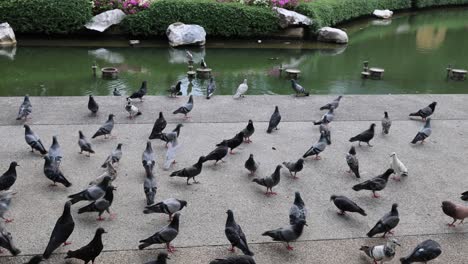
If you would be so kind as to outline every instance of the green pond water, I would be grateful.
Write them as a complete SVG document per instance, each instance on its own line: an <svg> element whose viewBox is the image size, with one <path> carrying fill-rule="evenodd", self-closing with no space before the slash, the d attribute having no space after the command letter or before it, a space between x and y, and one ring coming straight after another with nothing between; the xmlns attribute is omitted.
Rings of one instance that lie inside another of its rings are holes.
<svg viewBox="0 0 468 264"><path fill-rule="evenodd" d="M422 93L468 93L468 81L447 81L445 69L449 63L455 68L468 68L468 8L442 9L399 15L388 21L368 19L341 26L348 31L351 40L347 46L312 44L301 45L280 43L274 46L268 46L268 40L261 44L253 43L249 45L255 48L222 48L190 49L195 57L196 67L203 56L212 70L217 84L216 94L232 95L244 78L248 79L249 89L248 94L291 94L290 81L283 75L279 75L279 65L288 68L296 68L302 71L299 82L313 94L383 94ZM203 95L208 81L195 79L190 81L186 76L187 66L184 49L149 47L145 48L109 47L58 47L21 45L21 38L19 47L0 50L0 96L24 95L65 96L90 94L101 95L112 94L113 88L118 88L125 95L138 88L142 80L148 81L149 94L162 95L173 84L181 79L183 94ZM91 66L95 61L99 67L113 66L120 70L119 79L110 81L92 77ZM369 60L370 66L385 68L384 80L362 80L360 74L364 60Z"/></svg>

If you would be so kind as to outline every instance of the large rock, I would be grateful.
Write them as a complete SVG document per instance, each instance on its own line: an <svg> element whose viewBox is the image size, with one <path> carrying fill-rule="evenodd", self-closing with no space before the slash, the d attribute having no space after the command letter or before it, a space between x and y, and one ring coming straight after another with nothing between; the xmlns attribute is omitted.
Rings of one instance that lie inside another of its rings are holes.
<svg viewBox="0 0 468 264"><path fill-rule="evenodd" d="M105 31L108 28L113 25L118 24L123 20L126 15L122 10L118 9L114 9L99 14L95 16L86 24L85 23L85 27L91 30L95 30L101 32Z"/></svg>
<svg viewBox="0 0 468 264"><path fill-rule="evenodd" d="M347 33L342 30L336 28L328 27L324 27L318 30L318 40L324 42L331 42L340 44L344 44L348 43L348 37Z"/></svg>
<svg viewBox="0 0 468 264"><path fill-rule="evenodd" d="M388 10L375 10L373 11L373 15L380 18L387 19L391 18L393 14L393 12L387 9Z"/></svg>
<svg viewBox="0 0 468 264"><path fill-rule="evenodd" d="M11 46L16 45L16 40L15 35L13 30L9 24L5 22L0 24L0 46Z"/></svg>
<svg viewBox="0 0 468 264"><path fill-rule="evenodd" d="M205 45L206 39L206 33L203 27L198 25L190 24L185 24L179 22L169 25L166 31L166 34L169 40L169 44L173 47L181 46L186 45L196 45L201 46Z"/></svg>
<svg viewBox="0 0 468 264"><path fill-rule="evenodd" d="M281 28L286 28L292 26L297 26L304 25L309 26L312 24L312 20L306 16L303 15L296 12L292 11L282 8L274 7L273 9L277 14L279 18L279 24Z"/></svg>

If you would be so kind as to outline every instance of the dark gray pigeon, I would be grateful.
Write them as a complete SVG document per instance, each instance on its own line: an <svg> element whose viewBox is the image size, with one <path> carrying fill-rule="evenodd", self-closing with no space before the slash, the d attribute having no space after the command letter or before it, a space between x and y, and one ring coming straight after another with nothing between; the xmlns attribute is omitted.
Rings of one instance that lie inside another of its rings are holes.
<svg viewBox="0 0 468 264"><path fill-rule="evenodd" d="M358 159L356 155L356 151L354 146L352 146L349 151L346 155L346 161L350 169L348 172L349 173L354 173L354 175L358 178L360 178L359 167L359 163Z"/></svg>
<svg viewBox="0 0 468 264"><path fill-rule="evenodd" d="M291 86L293 90L296 94L296 96L302 96L300 95L309 96L309 93L305 91L305 89L299 84L298 84L296 80L292 79L291 80Z"/></svg>
<svg viewBox="0 0 468 264"><path fill-rule="evenodd" d="M91 95L89 95L88 108L93 114L96 114L98 112L99 108L99 106L94 99L95 98Z"/></svg>
<svg viewBox="0 0 468 264"><path fill-rule="evenodd" d="M186 177L187 179L187 185L190 185L189 181L192 177L194 182L195 183L199 183L199 182L195 180L195 177L201 173L204 159L203 155L202 157L199 158L198 162L193 165L189 167L184 168L180 170L172 172L170 175L170 177L178 176L179 177Z"/></svg>
<svg viewBox="0 0 468 264"><path fill-rule="evenodd" d="M299 192L295 192L295 198L293 204L290 209L289 214L289 219L290 225L294 225L300 222L301 220L306 221L307 211L305 204Z"/></svg>
<svg viewBox="0 0 468 264"><path fill-rule="evenodd" d="M254 155L252 154L250 154L249 158L245 163L245 168L250 171L250 175L254 175L258 168L260 164L254 160Z"/></svg>
<svg viewBox="0 0 468 264"><path fill-rule="evenodd" d="M340 215L345 215L347 211L348 212L358 213L364 216L367 216L365 210L360 207L354 202L345 196L337 195L331 195L330 200L334 202L335 206L341 211L337 213Z"/></svg>
<svg viewBox="0 0 468 264"><path fill-rule="evenodd" d="M299 178L296 176L297 172L300 172L303 168L304 163L304 159L301 158L296 161L297 162L290 161L292 162L283 162L283 164L289 171L291 175L294 179L295 179ZM294 171L294 175L293 173Z"/></svg>
<svg viewBox="0 0 468 264"><path fill-rule="evenodd" d="M417 116L421 117L423 121L425 121L427 117L431 116L434 113L437 102L433 102L427 106L426 107L421 109L416 112L408 114L410 115L408 116Z"/></svg>
<svg viewBox="0 0 468 264"><path fill-rule="evenodd" d="M117 188L111 185L108 185L104 197L100 198L93 202L83 207L78 209L78 214L80 214L88 212L97 212L98 216L97 220L100 221L104 220L104 218L102 218L102 214L106 211L109 215L111 220L112 219L116 216L110 212L110 208L113 202L114 197L113 190L114 192Z"/></svg>
<svg viewBox="0 0 468 264"><path fill-rule="evenodd" d="M1 176L0 177L0 191L9 190L13 185L16 181L17 177L16 167L20 165L16 164L18 163L14 161L12 162L11 162L7 171Z"/></svg>
<svg viewBox="0 0 468 264"><path fill-rule="evenodd" d="M101 181L98 185L94 185L90 186L86 189L78 193L67 196L72 199L69 201L73 204L74 204L80 201L95 201L100 198L101 198L105 195L107 188L109 185L111 180L111 176L105 176L102 182Z"/></svg>
<svg viewBox="0 0 468 264"><path fill-rule="evenodd" d="M426 138L430 136L432 132L431 123L430 125L431 118L427 118L425 124L420 130L415 137L411 142L413 144L415 144L420 141L422 145L424 143Z"/></svg>
<svg viewBox="0 0 468 264"><path fill-rule="evenodd" d="M372 122L369 129L349 139L351 140L348 141L352 142L359 141L359 145L360 147L360 143L363 142L367 143L369 147L372 147L369 142L373 139L375 131L375 126L377 126L373 123Z"/></svg>
<svg viewBox="0 0 468 264"><path fill-rule="evenodd" d="M116 88L114 88L113 93L114 96L121 96L121 95L120 91Z"/></svg>
<svg viewBox="0 0 468 264"><path fill-rule="evenodd" d="M56 161L59 165L61 163L61 159L63 158L61 149L57 139L57 136L53 136L53 141L50 147L48 152L48 156L52 161Z"/></svg>
<svg viewBox="0 0 468 264"><path fill-rule="evenodd" d="M32 112L32 106L28 96L27 94L24 98L24 100L19 109L18 114L16 120L20 120L24 118L26 121L28 118L28 117Z"/></svg>
<svg viewBox="0 0 468 264"><path fill-rule="evenodd" d="M175 252L175 248L169 244L177 237L179 230L179 221L180 215L179 213L175 213L172 220L169 225L164 227L151 236L145 239L138 241L140 242L139 249L141 250L145 248L154 244L166 244L167 251L171 253Z"/></svg>
<svg viewBox="0 0 468 264"><path fill-rule="evenodd" d="M320 120L316 121L314 121L314 125L328 124L334 120L334 109L335 108L331 107L326 114L324 114Z"/></svg>
<svg viewBox="0 0 468 264"><path fill-rule="evenodd" d="M246 255L241 255L237 256L233 256L223 259L216 259L210 262L210 264L256 264L255 260L250 256Z"/></svg>
<svg viewBox="0 0 468 264"><path fill-rule="evenodd" d="M174 198L169 198L167 199L152 205L146 206L145 210L142 212L145 214L158 213L162 213L167 214L170 216L169 217L170 222L172 219L172 215L187 206L187 202L185 200L181 200Z"/></svg>
<svg viewBox="0 0 468 264"><path fill-rule="evenodd" d="M80 148L80 154L84 152L88 152L88 156L87 154L88 158L92 152L94 155L95 151L92 148L92 146L88 139L85 137L81 130L79 132L79 139L78 144Z"/></svg>
<svg viewBox="0 0 468 264"><path fill-rule="evenodd" d="M339 106L340 101L342 98L342 96L338 96L338 97L329 103L328 103L325 105L321 107L320 106L320 110L328 110L332 108L337 109Z"/></svg>
<svg viewBox="0 0 468 264"><path fill-rule="evenodd" d="M5 215L8 210L9 210L13 193L11 190L7 190L5 191L0 191L0 218L4 220L6 222L4 223L9 223L13 221L13 219L5 218Z"/></svg>
<svg viewBox="0 0 468 264"><path fill-rule="evenodd" d="M181 89L181 85L182 83L183 82L179 81L175 84L177 85L172 85L168 91L169 93L170 91L170 97L176 97L182 95Z"/></svg>
<svg viewBox="0 0 468 264"><path fill-rule="evenodd" d="M150 205L154 203L155 196L157 192L157 183L153 173L152 170L146 170L146 177L143 184L146 201L147 205Z"/></svg>
<svg viewBox="0 0 468 264"><path fill-rule="evenodd" d="M77 250L73 251L68 251L66 256L65 259L72 258L83 260L85 264L87 264L90 262L94 263L95 260L97 256L99 256L102 251L104 247L102 241L102 236L104 233L108 233L101 227L96 230L95 235L91 242L85 246Z"/></svg>
<svg viewBox="0 0 468 264"><path fill-rule="evenodd" d="M180 114L178 113L184 114L185 118L191 118L188 115L188 113L192 111L194 105L193 96L191 95L190 94L188 102L174 111L173 114Z"/></svg>
<svg viewBox="0 0 468 264"><path fill-rule="evenodd" d="M321 158L319 155L320 153L324 151L327 145L331 144L327 139L326 135L322 132L319 140L309 148L303 156L303 158L308 158L306 157L315 155L315 159L318 160L322 159Z"/></svg>
<svg viewBox="0 0 468 264"><path fill-rule="evenodd" d="M210 81L207 87L206 99L210 99L211 97L214 93L216 89L216 84L213 77L212 78L211 76Z"/></svg>
<svg viewBox="0 0 468 264"><path fill-rule="evenodd" d="M393 234L392 229L394 229L398 224L400 220L398 210L397 211L398 204L394 203L392 207L391 211L384 215L376 224L367 234L368 237L372 237L378 234L383 233L383 238L388 233L389 233Z"/></svg>
<svg viewBox="0 0 468 264"><path fill-rule="evenodd" d="M241 131L232 138L231 139L223 140L224 141L220 143L215 146L223 146L224 142L226 143L230 150L229 154L234 154L233 150L242 144L244 137L244 133Z"/></svg>
<svg viewBox="0 0 468 264"><path fill-rule="evenodd" d="M219 160L220 162L220 160L224 162L223 158L227 156L229 149L228 144L229 143L225 140L220 143L216 145L218 147L216 149L212 151L207 155L203 157L202 161L203 163L210 160L214 160L216 165Z"/></svg>
<svg viewBox="0 0 468 264"><path fill-rule="evenodd" d="M155 164L155 154L152 148L151 141L147 141L146 147L142 155L142 163L144 168L147 173L153 171Z"/></svg>
<svg viewBox="0 0 468 264"><path fill-rule="evenodd" d="M158 138L158 134L159 136L165 128L167 124L167 122L164 117L162 112L159 112L159 116L157 120L155 122L150 135L149 138L149 139L153 139Z"/></svg>
<svg viewBox="0 0 468 264"><path fill-rule="evenodd" d="M167 264L167 259L171 259L167 256L169 255L165 252L160 252L158 255L156 260L151 261L144 263L147 264Z"/></svg>
<svg viewBox="0 0 468 264"><path fill-rule="evenodd" d="M38 264L44 260L42 256L43 255L37 255L33 256L27 263L24 264Z"/></svg>
<svg viewBox="0 0 468 264"><path fill-rule="evenodd" d="M51 234L49 242L43 254L43 259L48 259L55 250L62 244L67 245L71 244L67 240L73 232L75 225L73 218L70 212L71 202L66 202L64 208L63 214L59 217Z"/></svg>
<svg viewBox="0 0 468 264"><path fill-rule="evenodd" d="M271 133L273 130L274 129L278 130L277 126L278 126L281 120L281 115L280 115L278 106L275 106L275 110L270 119L268 129L267 128L267 133Z"/></svg>
<svg viewBox="0 0 468 264"><path fill-rule="evenodd" d="M241 228L236 222L232 210L228 210L226 213L228 214L227 219L225 227L225 234L227 238L231 245L230 251L235 253L235 247L239 248L245 255L253 256L255 254L254 253L250 251L247 241L246 237Z"/></svg>
<svg viewBox="0 0 468 264"><path fill-rule="evenodd" d="M31 152L35 151L34 150L38 151L43 155L47 154L47 151L46 151L44 146L41 141L41 140L37 134L35 134L29 126L29 125L24 124L25 132L25 138L26 142L31 148Z"/></svg>
<svg viewBox="0 0 468 264"><path fill-rule="evenodd" d="M416 246L410 254L406 257L400 258L400 262L403 264L410 264L416 262L422 262L426 263L429 261L436 259L442 252L441 247L439 243L433 240L429 239L424 241Z"/></svg>
<svg viewBox="0 0 468 264"><path fill-rule="evenodd" d="M140 99L140 101L143 101L143 96L146 95L147 91L147 82L146 80L142 82L140 89L130 95L128 98L133 99Z"/></svg>
<svg viewBox="0 0 468 264"><path fill-rule="evenodd" d="M265 195L276 195L277 193L272 191L272 188L280 183L280 171L282 167L282 165L277 165L275 170L274 173L269 176L262 178L254 178L252 181L267 188Z"/></svg>
<svg viewBox="0 0 468 264"><path fill-rule="evenodd" d="M389 118L388 111L387 113L385 110L383 119L381 121L382 129L382 133L385 134L389 134L389 131L392 124L392 120Z"/></svg>
<svg viewBox="0 0 468 264"><path fill-rule="evenodd" d="M122 143L119 143L117 146L106 159L104 163L100 166L103 168L107 168L108 161L109 162L113 163L111 164L119 163L121 158L122 158Z"/></svg>
<svg viewBox="0 0 468 264"><path fill-rule="evenodd" d="M114 126L114 116L115 115L111 114L108 116L108 120L104 123L106 124L102 125L92 137L93 138L95 138L99 136L103 136L106 138L107 138L109 134L110 136Z"/></svg>
<svg viewBox="0 0 468 264"><path fill-rule="evenodd" d="M382 174L371 179L355 185L351 188L356 191L365 190L369 190L373 192L373 198L377 198L381 197L376 193L376 191L380 191L384 189L386 187L388 180L389 176L394 173L394 170L390 168L391 169L388 169Z"/></svg>
<svg viewBox="0 0 468 264"><path fill-rule="evenodd" d="M52 160L49 156L45 156L44 158L45 160L44 167L43 171L45 175L49 180L53 181L53 186L57 186L56 184L57 182L62 184L66 187L68 188L72 185L65 177L61 171L59 167L60 163L56 160Z"/></svg>
<svg viewBox="0 0 468 264"><path fill-rule="evenodd" d="M262 234L262 236L267 236L271 237L275 241L279 241L286 242L287 244L287 249L289 250L293 250L293 247L290 246L289 243L296 240L302 235L304 226L307 225L305 220L299 220L298 222L293 225L290 225L273 230L267 231Z"/></svg>
<svg viewBox="0 0 468 264"><path fill-rule="evenodd" d="M8 232L3 224L4 223L0 223L0 248L4 248L8 250L13 256L16 256L22 252L16 247L14 241L13 243L13 238L10 232Z"/></svg>
<svg viewBox="0 0 468 264"><path fill-rule="evenodd" d="M252 142L250 138L253 134L254 134L255 130L252 119L251 121L250 119L248 122L248 125L242 131L244 134L244 140L246 143L250 143Z"/></svg>

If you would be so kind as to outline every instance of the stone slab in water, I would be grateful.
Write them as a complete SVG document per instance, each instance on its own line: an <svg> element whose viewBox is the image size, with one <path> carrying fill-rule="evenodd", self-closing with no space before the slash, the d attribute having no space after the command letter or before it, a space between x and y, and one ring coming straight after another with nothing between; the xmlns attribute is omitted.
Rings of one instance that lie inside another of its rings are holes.
<svg viewBox="0 0 468 264"><path fill-rule="evenodd" d="M6 22L0 24L0 46L11 46L16 45L17 42L15 36L14 32L10 25Z"/></svg>
<svg viewBox="0 0 468 264"><path fill-rule="evenodd" d="M206 32L202 26L191 24L186 24L178 22L170 25L169 26L166 31L166 34L169 40L169 44L173 47L188 45L194 45L201 46L205 45L206 39Z"/></svg>

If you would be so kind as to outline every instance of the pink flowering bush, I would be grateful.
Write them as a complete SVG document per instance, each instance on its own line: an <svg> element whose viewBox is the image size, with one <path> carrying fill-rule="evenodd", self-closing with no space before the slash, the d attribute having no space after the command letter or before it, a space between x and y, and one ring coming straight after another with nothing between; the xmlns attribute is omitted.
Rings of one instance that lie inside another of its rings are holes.
<svg viewBox="0 0 468 264"><path fill-rule="evenodd" d="M271 0L272 7L273 6L280 7L282 8L293 9L299 4L299 0Z"/></svg>
<svg viewBox="0 0 468 264"><path fill-rule="evenodd" d="M151 3L147 0L93 0L93 13L98 14L109 10L116 9L121 9L124 13L129 14L135 14L139 12L148 8Z"/></svg>
<svg viewBox="0 0 468 264"><path fill-rule="evenodd" d="M149 1L141 0L126 0L124 1L123 2L123 6L122 10L127 14L135 14L139 12L148 8L150 4Z"/></svg>

